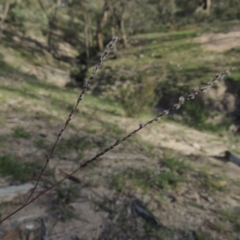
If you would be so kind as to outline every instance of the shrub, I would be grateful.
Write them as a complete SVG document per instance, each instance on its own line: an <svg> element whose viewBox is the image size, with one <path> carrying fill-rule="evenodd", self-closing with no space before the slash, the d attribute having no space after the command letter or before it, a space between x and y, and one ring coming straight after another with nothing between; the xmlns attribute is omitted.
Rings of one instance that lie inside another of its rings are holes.
<svg viewBox="0 0 240 240"><path fill-rule="evenodd" d="M157 86L157 84L154 80L147 78L146 79L141 75L139 75L137 79L137 83L134 85L129 82L124 86L120 89L120 101L124 109L127 116L130 117L138 116L146 107L152 107L156 101L156 97L155 90Z"/></svg>

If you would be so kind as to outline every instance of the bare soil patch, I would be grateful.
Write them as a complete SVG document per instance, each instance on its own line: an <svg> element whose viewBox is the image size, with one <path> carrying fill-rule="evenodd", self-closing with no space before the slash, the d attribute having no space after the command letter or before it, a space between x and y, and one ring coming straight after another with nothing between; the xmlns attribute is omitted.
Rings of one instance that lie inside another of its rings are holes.
<svg viewBox="0 0 240 240"><path fill-rule="evenodd" d="M194 39L193 41L198 42L202 44L204 49L211 51L220 52L224 52L234 48L239 48L240 46L240 28L236 28L235 30L224 33L207 33L200 36Z"/></svg>

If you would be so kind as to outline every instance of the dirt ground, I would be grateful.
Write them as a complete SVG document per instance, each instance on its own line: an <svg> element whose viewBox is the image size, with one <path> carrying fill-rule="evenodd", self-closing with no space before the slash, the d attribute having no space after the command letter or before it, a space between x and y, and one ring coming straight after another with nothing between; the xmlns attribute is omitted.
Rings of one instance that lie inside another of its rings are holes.
<svg viewBox="0 0 240 240"><path fill-rule="evenodd" d="M236 29L227 32L221 33L210 33L204 34L198 37L193 40L194 41L201 43L203 47L203 49L210 51L223 52L236 48L238 48L240 44L240 29L238 28L234 28Z"/></svg>

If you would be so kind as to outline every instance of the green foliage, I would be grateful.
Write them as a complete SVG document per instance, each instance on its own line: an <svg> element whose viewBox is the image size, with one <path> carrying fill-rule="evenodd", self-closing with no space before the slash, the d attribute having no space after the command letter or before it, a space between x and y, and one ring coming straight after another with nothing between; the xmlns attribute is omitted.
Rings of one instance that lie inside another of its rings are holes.
<svg viewBox="0 0 240 240"><path fill-rule="evenodd" d="M193 14L196 9L198 6L198 0L191 0L193 1L185 0L175 0L176 4L178 8L178 14L181 16L184 16L186 14ZM180 14L181 12L181 15Z"/></svg>
<svg viewBox="0 0 240 240"><path fill-rule="evenodd" d="M130 83L120 89L120 101L124 109L126 114L128 117L132 117L140 115L147 107L151 107L155 104L156 98L155 92L157 84L157 82L148 78L143 75L139 74L137 78L136 83Z"/></svg>
<svg viewBox="0 0 240 240"><path fill-rule="evenodd" d="M184 118L186 122L190 125L195 127L199 129L204 128L204 125L206 121L210 116L210 114L207 108L202 99L198 97L199 98L194 99L194 101L189 101L184 104L184 112L185 110Z"/></svg>
<svg viewBox="0 0 240 240"><path fill-rule="evenodd" d="M176 11L177 8L176 7L175 0L163 0L159 2L158 6L159 18L162 22L162 23L169 24L169 23L174 21L174 15Z"/></svg>
<svg viewBox="0 0 240 240"><path fill-rule="evenodd" d="M32 163L24 163L20 162L20 160L15 157L8 155L2 155L4 156L0 156L0 176L9 176L14 180L21 182L26 182L35 174L33 173L41 169L41 165L40 164Z"/></svg>
<svg viewBox="0 0 240 240"><path fill-rule="evenodd" d="M227 21L236 19L240 19L240 13L239 15L240 5L240 1L238 0L221 1L217 3L217 0L213 1L216 2L213 9L213 15L212 17L216 19L220 19L224 21Z"/></svg>
<svg viewBox="0 0 240 240"><path fill-rule="evenodd" d="M199 96L193 101L189 101L185 103L183 107L184 111L183 116L183 122L199 130L203 130L213 132L220 132L226 130L231 125L232 121L231 119L227 118L223 119L222 124L217 124L207 121L211 119L212 115L210 111L207 106Z"/></svg>

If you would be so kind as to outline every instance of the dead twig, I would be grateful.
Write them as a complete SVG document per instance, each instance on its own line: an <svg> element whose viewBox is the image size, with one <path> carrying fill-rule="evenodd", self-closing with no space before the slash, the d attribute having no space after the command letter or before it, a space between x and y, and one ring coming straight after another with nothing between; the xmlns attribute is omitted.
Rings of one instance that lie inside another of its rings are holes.
<svg viewBox="0 0 240 240"><path fill-rule="evenodd" d="M100 58L99 62L98 63L94 68L92 74L89 79L85 84L82 91L79 96L75 105L71 111L64 125L60 131L56 140L46 160L45 164L42 168L36 183L32 191L26 201L27 204L36 189L41 178L43 173L45 170L52 156L58 142L61 136L71 120L79 104L82 100L86 91L95 77L96 74L103 62L110 52L112 48L113 48L117 41L117 37L113 37L113 38L106 47Z"/></svg>
<svg viewBox="0 0 240 240"><path fill-rule="evenodd" d="M66 177L70 180L76 183L81 183L80 179L74 176L72 176L64 171L60 169L59 168L59 172L60 172L62 176Z"/></svg>

